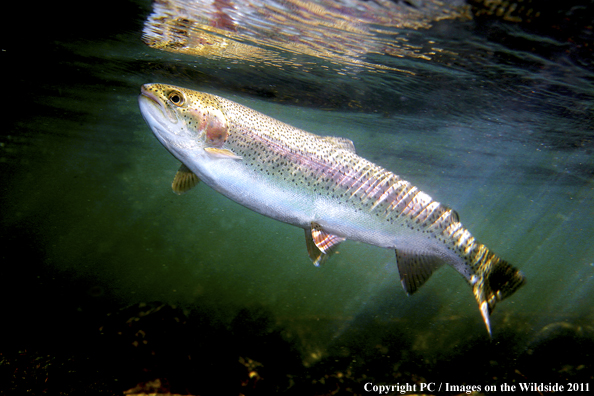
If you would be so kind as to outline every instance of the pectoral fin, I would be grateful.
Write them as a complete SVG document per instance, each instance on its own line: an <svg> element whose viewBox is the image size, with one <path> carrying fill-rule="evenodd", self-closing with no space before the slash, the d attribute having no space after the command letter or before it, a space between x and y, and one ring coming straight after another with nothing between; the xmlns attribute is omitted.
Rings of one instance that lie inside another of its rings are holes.
<svg viewBox="0 0 594 396"><path fill-rule="evenodd" d="M216 158L237 159L242 159L242 157L237 155L230 150L211 147L206 147L208 148L204 148L204 149L211 157Z"/></svg>
<svg viewBox="0 0 594 396"><path fill-rule="evenodd" d="M176 194L180 195L188 191L199 183L199 178L188 168L183 164L182 164L176 174L172 183L172 189Z"/></svg>
<svg viewBox="0 0 594 396"><path fill-rule="evenodd" d="M396 250L396 255L397 263L402 285L407 294L412 294L426 282L435 270L441 267L444 263L439 257L420 254L405 250Z"/></svg>
<svg viewBox="0 0 594 396"><path fill-rule="evenodd" d="M326 261L334 251L339 244L346 239L326 232L325 232L319 224L312 222L310 230L305 229L306 244L309 256L315 266L318 266Z"/></svg>

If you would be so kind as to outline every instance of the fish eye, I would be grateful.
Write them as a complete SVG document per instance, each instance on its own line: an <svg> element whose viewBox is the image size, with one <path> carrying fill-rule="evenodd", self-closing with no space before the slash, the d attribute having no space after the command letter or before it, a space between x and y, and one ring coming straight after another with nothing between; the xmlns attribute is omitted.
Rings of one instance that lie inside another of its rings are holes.
<svg viewBox="0 0 594 396"><path fill-rule="evenodd" d="M168 94L168 100L172 103L177 106L181 106L185 103L185 99L181 93L176 91L173 91Z"/></svg>

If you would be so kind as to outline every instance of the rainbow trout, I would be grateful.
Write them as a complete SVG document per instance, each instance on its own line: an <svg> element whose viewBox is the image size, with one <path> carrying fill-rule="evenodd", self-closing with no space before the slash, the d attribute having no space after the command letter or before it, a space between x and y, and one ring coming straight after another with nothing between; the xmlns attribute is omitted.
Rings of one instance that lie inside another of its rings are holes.
<svg viewBox="0 0 594 396"><path fill-rule="evenodd" d="M182 163L172 185L174 192L180 194L192 188L201 180L212 188L238 203L261 214L305 229L307 252L316 267L326 261L340 243L348 239L394 250L402 285L407 294L413 294L442 264L449 264L463 276L471 286L487 329L491 336L490 315L497 303L514 293L525 281L522 273L500 258L479 242L463 227L456 212L434 200L428 195L393 173L357 155L352 141L338 137L322 137L296 128L222 97L165 84L146 84L140 89L139 104L143 117L163 146Z"/></svg>

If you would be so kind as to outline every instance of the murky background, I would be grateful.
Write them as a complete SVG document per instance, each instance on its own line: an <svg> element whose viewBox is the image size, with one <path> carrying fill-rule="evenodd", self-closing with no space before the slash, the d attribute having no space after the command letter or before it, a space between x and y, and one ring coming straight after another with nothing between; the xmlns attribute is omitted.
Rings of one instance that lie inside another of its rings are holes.
<svg viewBox="0 0 594 396"><path fill-rule="evenodd" d="M76 17L47 3L25 13L22 27L12 31L1 52L4 81L4 123L0 134L2 298L4 304L1 372L9 390L101 389L120 393L136 386L136 392L155 390L207 394L224 382L229 394L269 391L298 394L363 393L364 382L416 384L438 381L483 386L522 382L592 383L594 260L594 118L593 7L590 1L574 1L553 5L526 2L292 1L212 2L127 1L107 2L92 12L78 10ZM523 271L529 283L495 309L492 319L494 338L490 342L469 286L450 268L442 268L415 296L407 297L401 288L393 252L348 241L323 268L314 268L307 255L302 230L267 219L234 203L202 184L180 197L169 187L179 164L154 138L136 106L141 83L169 83L221 95L308 131L352 139L359 154L387 168L459 212L463 224L484 244ZM214 344L222 353L205 352Z"/></svg>

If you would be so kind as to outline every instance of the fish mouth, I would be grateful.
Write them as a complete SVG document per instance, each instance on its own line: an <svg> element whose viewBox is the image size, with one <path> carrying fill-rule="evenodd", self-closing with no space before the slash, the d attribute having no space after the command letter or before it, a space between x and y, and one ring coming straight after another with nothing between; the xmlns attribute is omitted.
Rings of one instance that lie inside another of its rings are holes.
<svg viewBox="0 0 594 396"><path fill-rule="evenodd" d="M177 123L177 118L171 119L168 110L155 94L145 88L145 86L141 86L141 93L138 98L139 108L144 119L151 129L153 133L162 144L169 149L172 145L172 140L174 133L171 128L171 123Z"/></svg>
<svg viewBox="0 0 594 396"><path fill-rule="evenodd" d="M173 109L169 108L167 103L162 100L159 96L148 89L152 84L141 85L141 92L138 98L139 107L143 118L148 125L159 142L171 153L178 158L184 157L184 150L192 149L193 145L187 142L187 138L183 132L179 129L179 120Z"/></svg>
<svg viewBox="0 0 594 396"><path fill-rule="evenodd" d="M141 85L141 93L139 97L139 100L143 98L149 99L151 101L158 107L162 107L160 102L157 98L157 96L146 88L145 85Z"/></svg>
<svg viewBox="0 0 594 396"><path fill-rule="evenodd" d="M168 120L173 121L173 123L177 123L177 119L171 120L168 116L168 112L164 105L155 94L145 88L145 86L141 86L141 93L138 98L139 108L144 119L154 132L156 132L158 128L160 134L163 134L164 132L169 130L168 125Z"/></svg>

